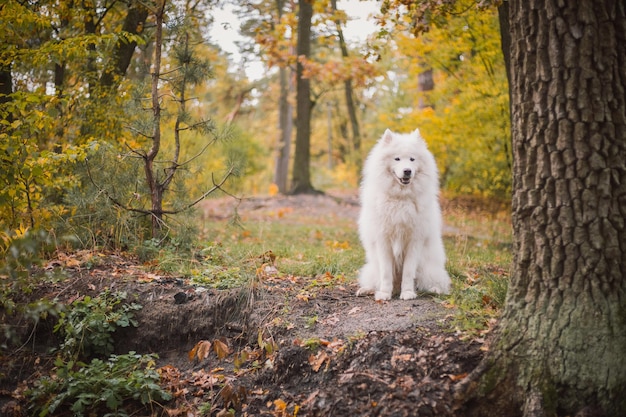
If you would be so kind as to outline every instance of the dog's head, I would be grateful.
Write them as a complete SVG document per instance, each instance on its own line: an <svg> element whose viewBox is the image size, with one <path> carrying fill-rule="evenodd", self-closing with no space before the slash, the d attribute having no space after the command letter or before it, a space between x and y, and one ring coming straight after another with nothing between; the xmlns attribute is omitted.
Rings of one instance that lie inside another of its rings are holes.
<svg viewBox="0 0 626 417"><path fill-rule="evenodd" d="M422 148L426 147L418 129L409 134L398 134L387 129L381 139L382 143L386 151L386 156L390 170L397 180L402 185L409 185L415 178L422 168L423 162L421 155L423 154Z"/></svg>

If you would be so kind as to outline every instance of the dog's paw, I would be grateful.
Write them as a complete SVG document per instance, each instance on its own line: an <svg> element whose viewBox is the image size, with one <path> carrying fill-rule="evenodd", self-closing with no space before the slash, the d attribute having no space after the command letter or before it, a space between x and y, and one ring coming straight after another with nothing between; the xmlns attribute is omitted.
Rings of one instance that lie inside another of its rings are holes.
<svg viewBox="0 0 626 417"><path fill-rule="evenodd" d="M430 293L440 294L441 295L445 295L449 293L449 288L443 288L439 286L435 286L428 288L426 291Z"/></svg>
<svg viewBox="0 0 626 417"><path fill-rule="evenodd" d="M359 288L356 293L356 296L364 296L373 294L375 291L374 289L366 288Z"/></svg>
<svg viewBox="0 0 626 417"><path fill-rule="evenodd" d="M376 291L374 296L375 300L390 300L391 298L391 292L380 291Z"/></svg>
<svg viewBox="0 0 626 417"><path fill-rule="evenodd" d="M427 291L433 293L440 294L445 295L443 294L448 294L450 289L450 285L449 282L442 282L435 285L430 286L430 288L427 288Z"/></svg>
<svg viewBox="0 0 626 417"><path fill-rule="evenodd" d="M417 296L416 292L412 290L408 290L406 291L402 291L399 297L402 300L411 300L416 298Z"/></svg>

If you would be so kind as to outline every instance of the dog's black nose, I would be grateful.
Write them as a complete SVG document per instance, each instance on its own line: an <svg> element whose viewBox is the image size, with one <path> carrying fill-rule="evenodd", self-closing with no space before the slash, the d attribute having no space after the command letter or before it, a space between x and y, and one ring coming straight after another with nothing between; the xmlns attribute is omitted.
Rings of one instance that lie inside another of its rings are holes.
<svg viewBox="0 0 626 417"><path fill-rule="evenodd" d="M411 176L411 172L413 172L409 169L406 169L402 172L404 172L404 177L409 177Z"/></svg>

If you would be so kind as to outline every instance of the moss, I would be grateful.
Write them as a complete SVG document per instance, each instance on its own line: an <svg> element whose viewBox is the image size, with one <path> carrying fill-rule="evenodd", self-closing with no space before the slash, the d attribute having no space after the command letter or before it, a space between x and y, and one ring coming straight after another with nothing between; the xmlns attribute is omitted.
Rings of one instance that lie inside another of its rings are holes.
<svg viewBox="0 0 626 417"><path fill-rule="evenodd" d="M539 390L542 396L545 415L550 416L552 415L557 416L556 410L557 412L559 397L558 392L554 383L550 377L544 376L544 379L540 381L540 385Z"/></svg>
<svg viewBox="0 0 626 417"><path fill-rule="evenodd" d="M505 379L508 372L503 365L494 359L496 358L491 358L487 370L483 375L480 380L480 384L478 392L480 397L486 396L492 393L499 385L501 381Z"/></svg>

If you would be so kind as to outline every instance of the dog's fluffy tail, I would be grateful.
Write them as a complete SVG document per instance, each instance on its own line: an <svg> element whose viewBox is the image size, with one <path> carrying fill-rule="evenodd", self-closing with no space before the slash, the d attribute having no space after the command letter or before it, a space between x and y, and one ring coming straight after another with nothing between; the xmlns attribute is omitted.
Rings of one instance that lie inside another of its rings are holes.
<svg viewBox="0 0 626 417"><path fill-rule="evenodd" d="M427 267L422 273L418 274L417 284L417 288L424 291L432 292L442 294L449 294L450 290L450 278L444 267Z"/></svg>

